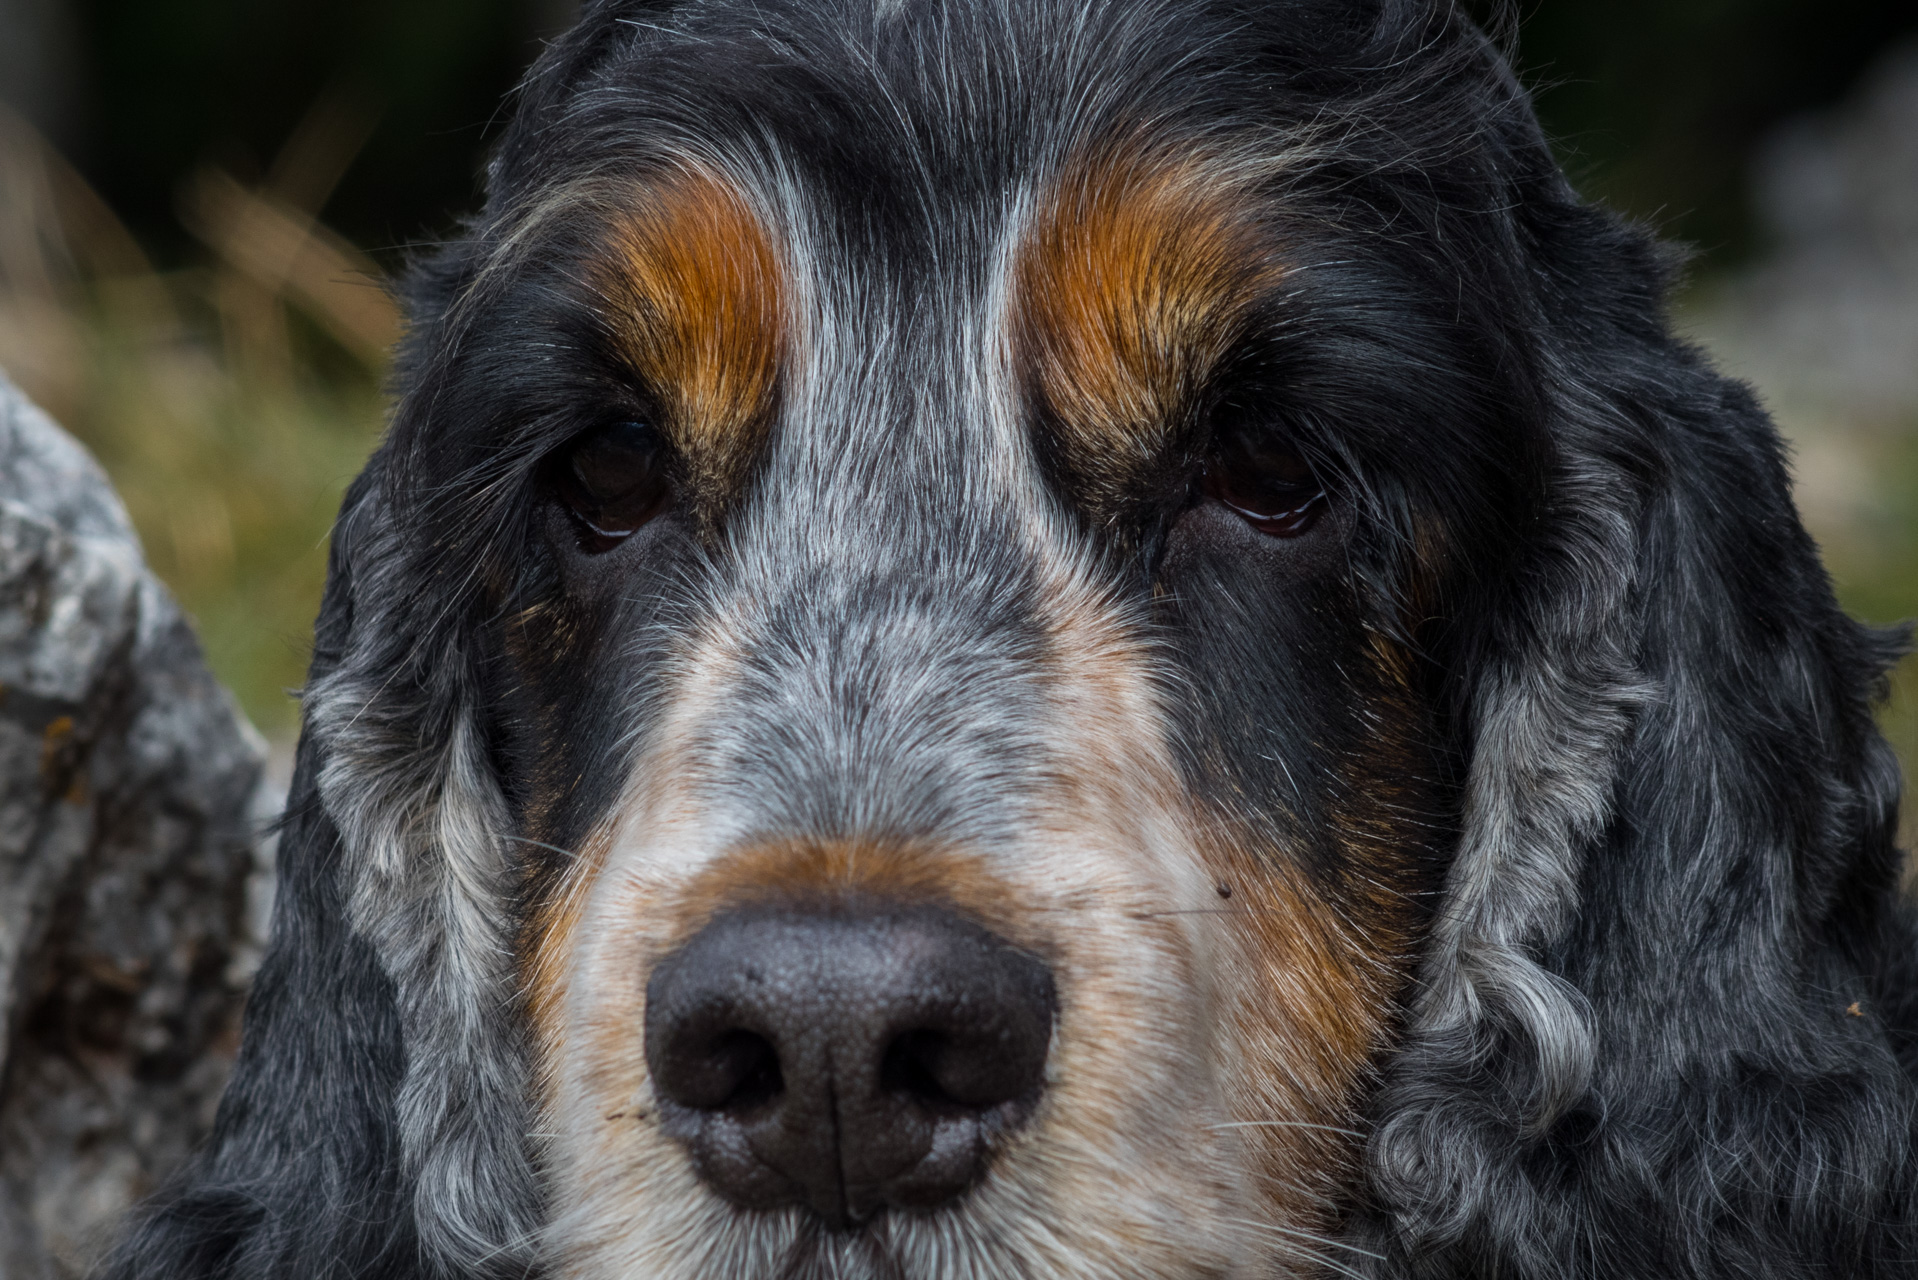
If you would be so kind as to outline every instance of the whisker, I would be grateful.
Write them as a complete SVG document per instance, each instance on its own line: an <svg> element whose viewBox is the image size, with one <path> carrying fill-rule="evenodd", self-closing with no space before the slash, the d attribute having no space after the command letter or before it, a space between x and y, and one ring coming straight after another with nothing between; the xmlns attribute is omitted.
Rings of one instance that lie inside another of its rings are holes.
<svg viewBox="0 0 1918 1280"><path fill-rule="evenodd" d="M1123 913L1125 919L1146 920L1178 916L1205 915L1249 915L1288 911L1290 908L1275 905L1269 906L1247 906L1241 906L1176 909Z"/></svg>
<svg viewBox="0 0 1918 1280"><path fill-rule="evenodd" d="M1267 1242L1273 1247L1283 1249L1354 1280L1365 1280L1362 1274L1343 1262L1303 1243L1299 1239L1323 1246L1343 1249L1383 1261L1383 1256L1357 1247L1300 1230L1279 1227L1273 1224L1246 1219L1228 1219L1234 1224L1273 1237Z"/></svg>
<svg viewBox="0 0 1918 1280"><path fill-rule="evenodd" d="M578 860L581 855L574 851L550 844L528 838L515 836L506 836L509 841L516 843L534 846L559 854L569 859Z"/></svg>
<svg viewBox="0 0 1918 1280"><path fill-rule="evenodd" d="M1329 1125L1300 1121L1278 1120L1255 1120L1250 1121L1220 1122L1203 1126L1209 1130L1219 1130L1245 1128L1279 1127L1311 1129L1358 1138L1364 1138L1368 1135L1360 1131Z"/></svg>
<svg viewBox="0 0 1918 1280"><path fill-rule="evenodd" d="M477 1261L482 1264L489 1262L506 1254L530 1246L537 1247L546 1231L546 1226L537 1226L514 1234L498 1242L494 1247L479 1255Z"/></svg>
<svg viewBox="0 0 1918 1280"><path fill-rule="evenodd" d="M1317 1266L1343 1276L1350 1277L1354 1280L1366 1280L1362 1274L1348 1265L1314 1250L1283 1239L1268 1241L1269 1246L1281 1249L1295 1257L1306 1259Z"/></svg>
<svg viewBox="0 0 1918 1280"><path fill-rule="evenodd" d="M1301 1238L1310 1242L1314 1245L1342 1250L1377 1260L1384 1260L1385 1255L1354 1245L1300 1229L1285 1227L1269 1223L1245 1223L1261 1229Z"/></svg>

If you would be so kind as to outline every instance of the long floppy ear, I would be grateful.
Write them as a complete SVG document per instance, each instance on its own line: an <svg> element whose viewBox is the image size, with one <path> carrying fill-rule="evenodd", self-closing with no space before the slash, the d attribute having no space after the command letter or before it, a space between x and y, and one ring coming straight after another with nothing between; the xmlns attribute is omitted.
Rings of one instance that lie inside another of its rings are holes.
<svg viewBox="0 0 1918 1280"><path fill-rule="evenodd" d="M393 987L371 946L348 926L342 841L317 792L326 754L310 730L301 739L288 809L280 831L272 937L248 1001L241 1047L209 1144L174 1186L140 1212L104 1270L111 1277L299 1277L347 1274L372 1277L416 1274L414 1231L403 1193L394 1101L407 1062ZM330 556L328 583L319 616L311 679L323 682L338 666L356 629L353 530L372 498L374 480L370 471L348 493Z"/></svg>
<svg viewBox="0 0 1918 1280"><path fill-rule="evenodd" d="M389 982L404 1052L404 1074L390 1100L402 1184L425 1273L466 1276L518 1275L530 1268L541 1208L527 1143L529 1091L513 967L513 893L507 804L487 756L480 720L480 677L469 575L435 573L433 536L419 527L419 512L397 496L367 505L365 519L344 531L353 549L353 625L336 666L307 689L307 736L315 746L314 789L338 841L336 892L347 926L372 952ZM395 467L391 442L374 464L389 476ZM394 434L406 430L404 404Z"/></svg>
<svg viewBox="0 0 1918 1280"><path fill-rule="evenodd" d="M444 630L463 625L457 606L422 582L409 537L380 486L392 461L382 452L350 491L335 532L292 794L281 838L273 935L247 1007L241 1050L209 1146L179 1185L144 1213L108 1271L126 1277L508 1276L528 1273L541 1209L526 1144L526 1075L515 1010L505 804L479 744L470 658Z"/></svg>
<svg viewBox="0 0 1918 1280"><path fill-rule="evenodd" d="M1897 644L1844 618L1794 509L1778 436L1752 396L1670 335L1663 316L1664 263L1648 237L1579 202L1559 176L1514 85L1504 115L1486 128L1506 190L1508 245L1529 256L1547 468L1517 565L1459 625L1451 676L1470 738L1464 830L1401 1049L1388 1066L1368 1155L1371 1201L1353 1224L1380 1275L1854 1276L1904 1273L1918 1255L1912 1153L1918 1098L1909 1075L1918 945L1896 896L1896 766L1870 712Z"/></svg>

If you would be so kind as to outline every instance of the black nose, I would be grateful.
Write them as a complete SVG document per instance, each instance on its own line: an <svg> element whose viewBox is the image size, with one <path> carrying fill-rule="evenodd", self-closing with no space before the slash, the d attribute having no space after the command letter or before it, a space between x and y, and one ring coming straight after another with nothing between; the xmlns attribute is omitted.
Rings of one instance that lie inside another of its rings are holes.
<svg viewBox="0 0 1918 1280"><path fill-rule="evenodd" d="M873 907L801 911L751 907L719 917L657 967L648 984L645 1049L665 1129L687 1147L702 1177L726 1198L748 1207L806 1204L834 1227L861 1221L885 1206L929 1208L958 1196L980 1175L992 1134L1017 1125L1029 1114L1041 1090L1055 1006L1054 985L1046 965L991 933L942 909Z"/></svg>

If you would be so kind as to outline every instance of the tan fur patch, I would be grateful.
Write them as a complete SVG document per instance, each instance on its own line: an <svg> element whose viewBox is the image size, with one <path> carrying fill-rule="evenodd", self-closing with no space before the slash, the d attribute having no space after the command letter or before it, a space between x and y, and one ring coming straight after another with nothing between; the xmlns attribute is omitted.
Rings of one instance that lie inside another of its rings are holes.
<svg viewBox="0 0 1918 1280"><path fill-rule="evenodd" d="M690 169L640 188L610 226L597 266L594 284L607 303L621 353L661 405L666 428L686 461L696 496L710 504L736 488L763 432L774 397L785 340L786 291L780 258L767 227L736 188L714 174Z"/></svg>
<svg viewBox="0 0 1918 1280"><path fill-rule="evenodd" d="M1231 1017L1240 1046L1227 1073L1249 1153L1271 1199L1300 1215L1295 1221L1323 1220L1327 1200L1348 1193L1362 1143L1360 1112L1373 1065L1390 1045L1393 1013L1413 973L1419 917L1407 889L1418 882L1413 864L1425 833L1412 819L1433 809L1414 750L1419 712L1410 688L1414 659L1403 647L1376 632L1369 632L1371 735L1364 751L1336 766L1345 780L1327 817L1346 872L1333 883L1307 874L1271 833L1232 819L1215 820L1205 857L1233 892L1220 905L1244 910L1236 926L1241 970L1230 983Z"/></svg>
<svg viewBox="0 0 1918 1280"><path fill-rule="evenodd" d="M552 882L525 920L517 948L524 1006L538 1043L549 1046L564 1043L564 1004L581 922L607 852L607 833L601 827L586 841L562 875ZM539 1073L543 1085L550 1080L550 1063L542 1062Z"/></svg>
<svg viewBox="0 0 1918 1280"><path fill-rule="evenodd" d="M803 904L855 897L905 905L946 906L984 926L998 930L1020 945L1031 945L1033 929L1019 927L1024 917L1013 891L979 859L955 850L879 842L831 841L755 845L718 861L690 883L671 911L676 945L699 931L713 916L733 907L769 903Z"/></svg>
<svg viewBox="0 0 1918 1280"><path fill-rule="evenodd" d="M1331 816L1351 866L1364 869L1365 892L1341 892L1306 873L1281 835L1228 814L1230 799L1191 796L1168 761L1141 772L1138 745L1163 733L1163 712L1152 707L1151 659L1123 634L1100 603L1059 582L1052 638L1064 688L1084 702L1070 719L1084 728L1079 769L1059 777L1062 805L1087 813L1116 812L1140 802L1173 815L1208 883L1205 906L1182 915L1214 942L1204 980L1188 979L1195 1000L1208 988L1216 1004L1214 1031L1227 1119L1216 1126L1237 1150L1270 1219L1294 1231L1330 1231L1329 1205L1349 1191L1362 1138L1355 1128L1372 1064L1389 1041L1393 1011L1410 973L1414 913L1409 899L1394 889L1406 845L1418 842L1393 816L1417 811L1422 798L1396 789L1414 772L1400 741L1412 724L1409 654L1376 635L1373 656L1383 685L1376 755L1352 763L1351 805Z"/></svg>
<svg viewBox="0 0 1918 1280"><path fill-rule="evenodd" d="M1331 900L1289 864L1284 853L1248 833L1221 832L1208 860L1234 895L1219 906L1234 938L1228 972L1220 975L1234 1047L1227 1060L1227 1088L1234 1121L1266 1197L1288 1221L1322 1227L1323 1205L1343 1191L1354 1167L1359 1135L1352 1129L1369 1065L1386 1043L1394 1001L1407 976L1401 958L1410 943L1402 901L1372 915Z"/></svg>
<svg viewBox="0 0 1918 1280"><path fill-rule="evenodd" d="M1118 632L1096 602L1063 591L1053 639L1065 676L1061 684L1086 701L1074 723L1131 725L1130 732L1086 733L1080 772L1059 778L1066 807L1118 813L1141 800L1174 816L1207 883L1203 908L1140 913L1154 924L1182 917L1211 942L1209 973L1184 979L1196 1000L1208 989L1216 1003L1215 1036L1227 1119L1216 1127L1240 1153L1270 1219L1307 1232L1330 1229L1326 1207L1349 1186L1359 1142L1353 1126L1369 1067L1385 1044L1396 997L1407 978L1411 914L1407 899L1386 889L1362 901L1341 900L1307 874L1275 835L1225 816L1187 793L1167 762L1142 773L1136 745L1161 733L1162 714L1152 708L1146 657ZM1356 866L1386 868L1397 856L1392 837L1403 836L1373 810L1335 817ZM1057 944L1070 953L1074 940L1065 937Z"/></svg>
<svg viewBox="0 0 1918 1280"><path fill-rule="evenodd" d="M1120 497L1129 479L1161 463L1172 436L1190 417L1197 393L1228 351L1250 306L1284 271L1261 232L1245 174L1192 151L1131 139L1091 150L1070 164L1038 205L1016 258L1013 279L1015 353L1052 416L1076 471L1098 501Z"/></svg>

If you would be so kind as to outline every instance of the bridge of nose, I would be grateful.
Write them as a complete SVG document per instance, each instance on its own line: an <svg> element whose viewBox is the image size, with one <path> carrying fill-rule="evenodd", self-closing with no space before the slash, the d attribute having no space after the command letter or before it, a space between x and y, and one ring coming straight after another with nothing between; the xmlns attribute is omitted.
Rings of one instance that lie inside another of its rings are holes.
<svg viewBox="0 0 1918 1280"><path fill-rule="evenodd" d="M897 337L855 364L822 359L782 411L763 474L729 547L721 622L737 679L707 725L715 776L730 813L751 812L759 829L795 836L983 838L993 834L971 780L990 774L1009 792L1033 759L1043 717L1042 668L1049 646L1033 535L1037 482L1022 489L1008 477L1031 473L1027 442L992 417L991 399L968 381L959 337L928 334L916 364Z"/></svg>

